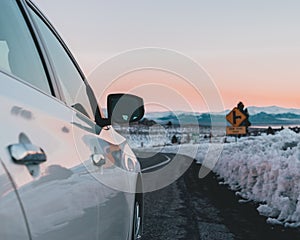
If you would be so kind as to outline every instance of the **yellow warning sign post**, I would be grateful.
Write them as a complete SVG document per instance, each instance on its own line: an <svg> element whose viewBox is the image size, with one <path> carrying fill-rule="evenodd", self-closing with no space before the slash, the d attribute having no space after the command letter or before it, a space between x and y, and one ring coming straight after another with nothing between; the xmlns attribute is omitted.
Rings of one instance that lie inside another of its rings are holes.
<svg viewBox="0 0 300 240"><path fill-rule="evenodd" d="M230 112L230 113L226 115L226 120L234 127L239 127L247 118L247 116L243 113L236 107Z"/></svg>
<svg viewBox="0 0 300 240"><path fill-rule="evenodd" d="M246 135L248 131L247 127L251 125L251 124L248 119L249 117L249 115L247 109L244 109L244 106L242 102L240 102L237 106L232 109L232 111L226 115L226 120L232 125L226 127L226 134L229 135L235 135L237 139L237 137L242 135Z"/></svg>

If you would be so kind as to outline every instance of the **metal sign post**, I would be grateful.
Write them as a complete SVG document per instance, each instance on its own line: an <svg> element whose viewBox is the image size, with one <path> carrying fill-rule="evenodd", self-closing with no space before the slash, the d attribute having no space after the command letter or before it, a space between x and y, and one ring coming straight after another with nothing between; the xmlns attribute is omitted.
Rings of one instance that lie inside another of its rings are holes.
<svg viewBox="0 0 300 240"><path fill-rule="evenodd" d="M238 107L233 108L233 109L230 113L226 115L226 119L231 125L230 127L226 127L226 135L234 135L236 139L236 143L237 141L237 136L247 134L248 126L250 126L250 124L249 119L248 121L249 115L247 109L243 110L244 105L240 102L238 105Z"/></svg>

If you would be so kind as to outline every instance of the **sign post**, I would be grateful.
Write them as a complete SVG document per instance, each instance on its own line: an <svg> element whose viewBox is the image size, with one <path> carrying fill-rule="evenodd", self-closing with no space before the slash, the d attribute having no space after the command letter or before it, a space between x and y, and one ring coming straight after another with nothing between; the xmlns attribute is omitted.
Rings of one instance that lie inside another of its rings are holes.
<svg viewBox="0 0 300 240"><path fill-rule="evenodd" d="M250 126L250 124L249 119L248 121L249 115L247 109L243 110L244 106L241 102L237 105L239 106L234 108L233 109L230 113L226 115L226 119L231 125L230 127L226 127L226 134L229 135L233 135L237 137L239 135L243 135L247 134L248 130L248 126Z"/></svg>
<svg viewBox="0 0 300 240"><path fill-rule="evenodd" d="M237 127L241 125L247 118L247 116L236 107L227 115L226 114L226 119L233 127Z"/></svg>

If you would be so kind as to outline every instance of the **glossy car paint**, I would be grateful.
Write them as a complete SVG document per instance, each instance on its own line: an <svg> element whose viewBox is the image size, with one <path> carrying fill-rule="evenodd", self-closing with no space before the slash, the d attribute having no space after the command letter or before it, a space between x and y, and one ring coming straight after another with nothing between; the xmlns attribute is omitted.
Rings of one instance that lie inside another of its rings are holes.
<svg viewBox="0 0 300 240"><path fill-rule="evenodd" d="M25 216L23 213L22 208L19 203L17 194L16 194L14 186L13 186L10 178L5 169L0 158L0 217L1 221L0 228L0 233L1 239L5 239L9 240L16 239L29 239L29 235L28 230L26 226Z"/></svg>
<svg viewBox="0 0 300 240"><path fill-rule="evenodd" d="M131 239L132 222L134 207L136 180L140 169L136 158L123 137L117 134L112 127L99 128L96 124L84 115L69 107L59 100L42 92L25 82L0 71L0 102L1 120L0 131L3 137L0 138L0 158L9 175L0 167L0 181L6 185L0 185L0 210L1 222L5 222L0 228L0 239L30 239L30 235L33 240L60 239ZM43 149L47 157L47 161L39 165L27 166L13 163L7 147L13 144L27 143L29 142ZM94 164L92 159L94 155L103 156L106 163L99 166Z"/></svg>
<svg viewBox="0 0 300 240"><path fill-rule="evenodd" d="M123 137L112 137L106 141L93 133L95 125L88 119L76 112L55 99L44 94L22 82L0 73L0 83L2 87L0 91L2 122L7 123L0 126L1 132L7 132L6 137L0 139L1 150L0 154L6 167L12 176L24 207L33 239L126 239L130 234L130 227L133 209L134 194L120 191L122 189L113 189L125 184L124 189L128 191L131 185L131 192L134 192L136 173L131 174L119 174L125 171L110 160L104 166L99 167L92 164L91 155L97 151L109 159L109 152L101 152L109 146L119 146L125 144ZM34 144L42 148L47 156L47 161L40 165L29 168L23 165L14 164L5 146L24 142L25 135ZM100 136L109 136L117 134L110 128L101 131L114 132L109 134L100 134ZM112 145L116 139L118 145ZM134 154L129 152L134 160ZM33 177L30 172L34 170ZM8 125L13 127L7 129Z"/></svg>

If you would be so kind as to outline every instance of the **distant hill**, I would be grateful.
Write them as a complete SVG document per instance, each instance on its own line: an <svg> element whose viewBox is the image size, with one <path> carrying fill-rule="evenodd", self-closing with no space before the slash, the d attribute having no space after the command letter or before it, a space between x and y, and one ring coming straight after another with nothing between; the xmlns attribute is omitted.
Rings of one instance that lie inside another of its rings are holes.
<svg viewBox="0 0 300 240"><path fill-rule="evenodd" d="M265 107L258 107L252 106L247 108L250 115L249 119L253 126L283 125L300 125L300 109L293 109L283 108L275 106ZM147 113L147 118L151 119L160 124L167 124L170 120L173 125L198 124L205 126L211 126L211 119L213 119L214 124L221 125L226 125L225 117L229 110L218 113L211 113L213 114L205 113L200 113L178 112L163 112Z"/></svg>
<svg viewBox="0 0 300 240"><path fill-rule="evenodd" d="M250 115L250 122L254 125L300 125L300 114L289 113L273 114L269 114L264 112L260 112L260 113L254 115Z"/></svg>
<svg viewBox="0 0 300 240"><path fill-rule="evenodd" d="M249 114L254 115L263 112L269 114L282 114L291 113L295 114L300 115L300 109L290 108L284 108L276 106L261 107L251 106L252 107L248 107Z"/></svg>

